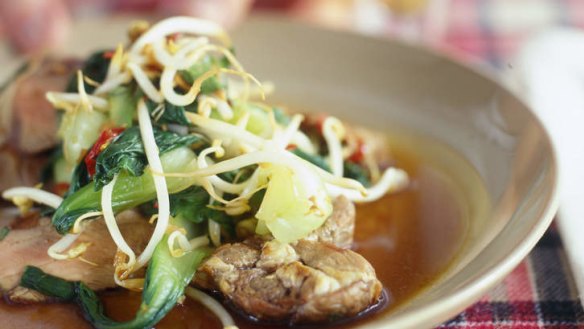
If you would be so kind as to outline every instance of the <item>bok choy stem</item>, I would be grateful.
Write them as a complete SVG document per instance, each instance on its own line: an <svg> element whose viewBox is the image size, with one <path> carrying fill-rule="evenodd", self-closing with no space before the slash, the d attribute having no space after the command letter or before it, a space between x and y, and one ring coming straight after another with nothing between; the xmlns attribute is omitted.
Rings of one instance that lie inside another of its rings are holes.
<svg viewBox="0 0 584 329"><path fill-rule="evenodd" d="M94 184L96 183L92 181L66 198L56 211L52 218L53 225L60 234L64 234L68 233L74 224L77 218L87 212L101 210L101 190L95 191ZM156 198L156 192L151 174L147 173L137 177L131 175L125 172L121 172L113 192L112 206L115 213L140 205ZM165 171L172 172L187 172L195 169L195 155L190 149L183 147L169 152L161 156L161 161ZM167 178L167 182L169 193L175 193L183 190L194 184L195 180L190 178Z"/></svg>

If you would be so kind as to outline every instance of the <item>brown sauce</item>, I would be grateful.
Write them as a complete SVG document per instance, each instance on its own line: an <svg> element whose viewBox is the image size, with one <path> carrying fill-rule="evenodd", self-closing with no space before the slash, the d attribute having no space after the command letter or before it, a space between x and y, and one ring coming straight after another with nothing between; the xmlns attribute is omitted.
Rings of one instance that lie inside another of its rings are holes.
<svg viewBox="0 0 584 329"><path fill-rule="evenodd" d="M407 190L372 203L357 207L356 243L354 249L371 262L384 286L387 299L385 306L347 323L330 327L336 328L351 328L392 310L429 286L446 270L463 244L469 218L463 195L467 192L456 184L456 179L438 164L444 159L433 159L418 149L412 149L410 143L392 142L392 151L396 160L396 165L406 170L412 178L412 184ZM69 328L82 329L90 327L83 319L78 309L74 305L54 304L16 306L0 303L0 318L5 328ZM200 305L187 299L184 304L178 306L155 328L213 329L222 327L219 321ZM119 321L131 320L140 302L140 294L126 291L110 291L100 293L108 315ZM234 314L240 329L279 328L280 327L254 324ZM472 169L462 158L452 154L442 154L462 163L471 173ZM418 143L429 143L425 139Z"/></svg>

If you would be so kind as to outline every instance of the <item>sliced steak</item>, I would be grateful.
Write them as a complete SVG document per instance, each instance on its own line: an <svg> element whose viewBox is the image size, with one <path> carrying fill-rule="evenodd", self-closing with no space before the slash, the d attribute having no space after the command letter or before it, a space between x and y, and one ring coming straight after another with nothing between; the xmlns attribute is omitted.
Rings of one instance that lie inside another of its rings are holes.
<svg viewBox="0 0 584 329"><path fill-rule="evenodd" d="M50 218L32 218L13 221L11 225L12 229L0 243L0 261L3 265L0 269L0 289L5 293L6 297L16 302L29 301L34 301L38 296L29 292L18 286L24 267L30 265L40 267L43 271L67 280L84 282L92 289L99 290L115 286L113 260L117 248L112 239L103 220L97 219L89 223L85 231L79 238L73 247L79 243L87 242L91 244L81 258L66 260L55 260L48 256L47 249L62 237L51 226ZM141 251L145 246L151 234L152 226L144 219L135 212L127 211L117 216L118 224L125 239L134 250Z"/></svg>

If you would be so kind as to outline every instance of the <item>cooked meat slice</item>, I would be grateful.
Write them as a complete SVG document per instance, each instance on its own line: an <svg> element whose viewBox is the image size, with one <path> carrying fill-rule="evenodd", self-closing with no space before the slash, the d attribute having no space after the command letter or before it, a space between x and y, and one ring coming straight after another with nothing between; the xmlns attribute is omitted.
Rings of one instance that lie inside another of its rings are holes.
<svg viewBox="0 0 584 329"><path fill-rule="evenodd" d="M2 170L0 173L0 190L4 190L10 187L22 185L23 180L21 177L19 161L18 155L8 150L4 146L0 151L0 163L2 163Z"/></svg>
<svg viewBox="0 0 584 329"><path fill-rule="evenodd" d="M40 173L48 158L45 154L31 155L24 155L20 154L9 145L0 146L0 162L2 165L2 170L0 170L0 191L17 186L33 186L39 183L40 177Z"/></svg>
<svg viewBox="0 0 584 329"><path fill-rule="evenodd" d="M0 190L15 186L31 186L39 182L41 169L45 164L47 156L42 153L56 145L57 119L57 113L45 97L46 91L63 91L72 72L80 66L77 61L67 59L61 60L44 58L31 61L23 71L12 79L0 92L0 161L3 165L0 175Z"/></svg>
<svg viewBox="0 0 584 329"><path fill-rule="evenodd" d="M302 240L294 244L282 244L275 240L265 242L254 237L241 243L227 244L218 248L211 257L202 264L195 277L195 284L205 289L218 290L237 307L249 315L261 320L278 321L287 321L291 323L312 323L353 316L377 301L380 297L382 286L376 277L374 269L363 257L348 249L342 249L328 243Z"/></svg>
<svg viewBox="0 0 584 329"><path fill-rule="evenodd" d="M111 237L103 220L95 220L89 223L87 228L76 243L87 242L91 244L81 258L66 260L54 260L48 256L47 249L61 237L52 227L49 218L36 218L32 217L22 221L12 221L12 228L8 235L0 242L0 261L3 265L0 269L0 289L4 292L9 292L6 297L13 298L17 301L22 301L31 295L20 288L16 289L25 266L32 265L39 267L48 273L65 279L74 281L79 280L85 282L91 288L97 290L115 286L113 275L113 259L117 249ZM142 250L148 241L153 227L135 212L128 211L117 216L118 225L127 242L137 251ZM29 226L25 221L33 221ZM39 221L35 225L34 221Z"/></svg>
<svg viewBox="0 0 584 329"><path fill-rule="evenodd" d="M350 200L343 196L338 196L333 203L333 212L323 225L307 237L305 239L307 240L332 243L341 248L350 248L353 242L355 223L355 206Z"/></svg>
<svg viewBox="0 0 584 329"><path fill-rule="evenodd" d="M24 71L13 79L2 92L0 99L0 144L9 143L17 150L25 154L31 154L50 149L56 144L57 120L56 111L46 99L45 94L49 91L63 91L71 75L80 65L78 61L66 59L61 59L41 58L43 59L32 60Z"/></svg>

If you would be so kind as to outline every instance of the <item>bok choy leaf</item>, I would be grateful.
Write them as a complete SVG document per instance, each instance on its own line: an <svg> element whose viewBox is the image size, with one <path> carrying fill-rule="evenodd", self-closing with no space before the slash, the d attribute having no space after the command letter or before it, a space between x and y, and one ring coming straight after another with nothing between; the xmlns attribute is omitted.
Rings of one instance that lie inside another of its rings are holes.
<svg viewBox="0 0 584 329"><path fill-rule="evenodd" d="M146 156L142 142L139 127L134 126L125 130L102 151L97 158L96 163L94 180L95 182L95 189L100 189L111 181L115 175L124 170L134 176L138 176L142 175L147 164ZM159 154L163 155L168 152L183 146L197 148L201 146L205 143L205 139L199 135L193 135L181 136L175 133L167 131L163 131L155 128L154 133L156 144L159 149Z"/></svg>
<svg viewBox="0 0 584 329"><path fill-rule="evenodd" d="M60 234L65 234L70 230L78 217L87 212L101 210L101 190L96 190L93 181L86 185L72 194L68 196L55 212L52 218L52 224ZM120 172L113 194L112 206L115 213L131 208L152 200L156 198L156 192L151 173L146 173L139 176L134 176L126 172ZM195 156L194 152L185 147L180 147L161 156L161 161L165 172L171 172L178 173L191 171L195 169L195 165L193 162ZM169 193L175 193L183 190L194 184L195 178L186 178L168 177L166 180L168 185Z"/></svg>

